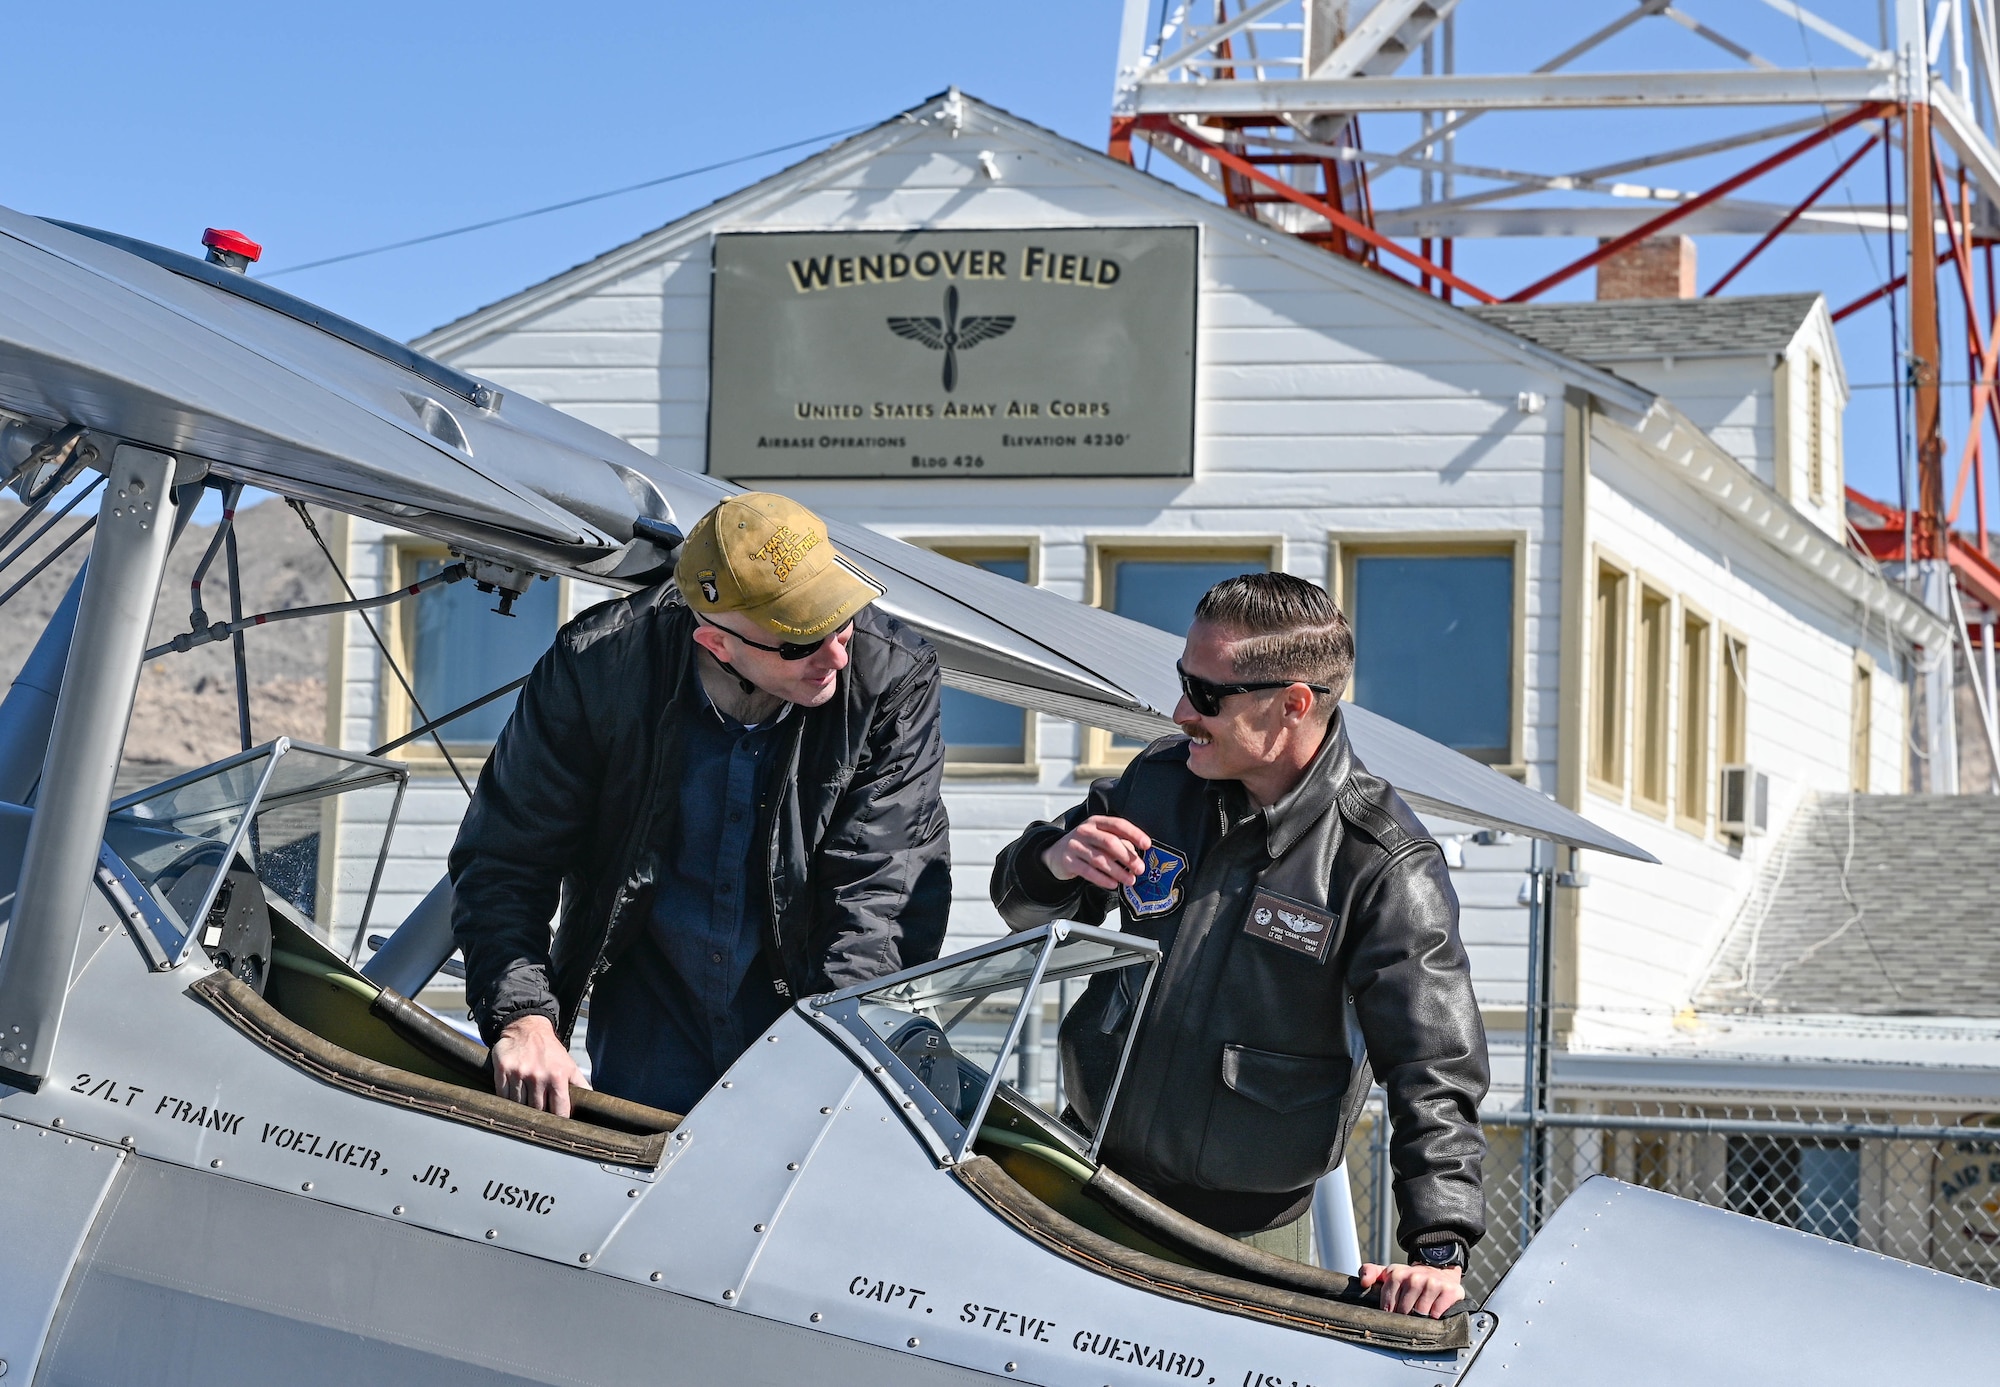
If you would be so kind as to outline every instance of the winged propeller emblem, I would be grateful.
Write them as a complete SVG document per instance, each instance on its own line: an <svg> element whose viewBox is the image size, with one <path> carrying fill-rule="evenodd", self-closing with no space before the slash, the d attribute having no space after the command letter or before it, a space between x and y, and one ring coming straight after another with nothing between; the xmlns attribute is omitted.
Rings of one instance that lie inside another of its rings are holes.
<svg viewBox="0 0 2000 1387"><path fill-rule="evenodd" d="M1013 315L966 315L962 320L959 316L959 298L956 285L946 288L943 317L890 316L886 320L888 328L898 336L944 353L942 380L946 393L954 392L958 374L957 353L1008 333L1016 323Z"/></svg>

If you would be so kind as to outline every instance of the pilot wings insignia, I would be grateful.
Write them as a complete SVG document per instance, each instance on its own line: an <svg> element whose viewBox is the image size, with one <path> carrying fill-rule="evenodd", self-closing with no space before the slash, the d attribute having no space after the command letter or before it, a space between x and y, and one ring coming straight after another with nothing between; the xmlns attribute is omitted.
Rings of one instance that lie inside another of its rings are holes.
<svg viewBox="0 0 2000 1387"><path fill-rule="evenodd" d="M1308 935L1320 932L1326 927L1323 923L1310 920L1304 916L1280 910L1276 912L1279 919L1287 929L1296 934Z"/></svg>
<svg viewBox="0 0 2000 1387"><path fill-rule="evenodd" d="M944 388L949 393L954 391L958 375L957 358L958 352L1004 335L1016 324L1014 315L967 315L960 320L958 291L954 285L946 288L943 318L932 317L892 316L886 319L887 327L898 336L944 354L942 378Z"/></svg>
<svg viewBox="0 0 2000 1387"><path fill-rule="evenodd" d="M1246 934L1309 956L1320 962L1325 961L1338 917L1323 910L1261 889L1254 896L1244 926Z"/></svg>

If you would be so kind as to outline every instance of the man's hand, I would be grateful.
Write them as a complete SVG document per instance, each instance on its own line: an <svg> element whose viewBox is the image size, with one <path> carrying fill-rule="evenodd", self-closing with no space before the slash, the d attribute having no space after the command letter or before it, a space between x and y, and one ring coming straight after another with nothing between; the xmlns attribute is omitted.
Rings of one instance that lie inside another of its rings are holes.
<svg viewBox="0 0 2000 1387"><path fill-rule="evenodd" d="M1380 1302L1383 1310L1441 1318L1449 1308L1464 1298L1461 1269L1456 1267L1444 1269L1418 1265L1399 1264L1387 1266L1364 1264L1360 1269L1363 1288L1380 1286Z"/></svg>
<svg viewBox="0 0 2000 1387"><path fill-rule="evenodd" d="M495 1092L503 1097L565 1118L571 1113L569 1089L590 1087L546 1016L535 1014L518 1017L504 1028L491 1051Z"/></svg>
<svg viewBox="0 0 2000 1387"><path fill-rule="evenodd" d="M1143 853L1152 845L1148 835L1129 821L1112 816L1094 815L1046 849L1042 858L1045 867L1060 880L1080 878L1097 887L1112 890L1135 883L1144 870Z"/></svg>

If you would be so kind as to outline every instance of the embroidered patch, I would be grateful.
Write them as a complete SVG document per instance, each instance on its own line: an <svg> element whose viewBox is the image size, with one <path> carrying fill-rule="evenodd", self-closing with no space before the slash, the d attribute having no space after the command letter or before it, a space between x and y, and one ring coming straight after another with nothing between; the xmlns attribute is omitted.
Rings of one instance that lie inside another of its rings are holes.
<svg viewBox="0 0 2000 1387"><path fill-rule="evenodd" d="M1337 916L1268 891L1258 891L1253 897L1244 928L1244 933L1311 956L1317 961L1324 961L1336 930Z"/></svg>
<svg viewBox="0 0 2000 1387"><path fill-rule="evenodd" d="M771 561L777 580L784 581L803 558L820 543L819 537L810 533L801 533L781 524L751 557Z"/></svg>
<svg viewBox="0 0 2000 1387"><path fill-rule="evenodd" d="M1187 867L1187 855L1156 841L1144 854L1144 871L1137 882L1122 888L1124 898L1133 915L1142 918L1170 913L1180 906L1183 895L1177 880Z"/></svg>
<svg viewBox="0 0 2000 1387"><path fill-rule="evenodd" d="M711 603L719 602L719 591L713 570L703 570L696 577L705 599Z"/></svg>

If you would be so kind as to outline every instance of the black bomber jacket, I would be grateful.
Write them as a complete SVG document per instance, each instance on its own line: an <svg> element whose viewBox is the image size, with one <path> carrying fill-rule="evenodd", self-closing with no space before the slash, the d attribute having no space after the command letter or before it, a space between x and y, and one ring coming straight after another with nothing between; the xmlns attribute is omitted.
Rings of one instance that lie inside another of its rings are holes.
<svg viewBox="0 0 2000 1387"><path fill-rule="evenodd" d="M1325 743L1300 784L1280 803L1256 813L1239 783L1203 781L1188 770L1186 737L1160 739L1058 822L1033 825L999 855L991 894L1008 926L1019 930L1061 918L1099 925L1116 909L1121 929L1161 941L1164 953L1101 1149L1108 1164L1181 1211L1228 1234L1258 1232L1294 1220L1308 1204L1314 1182L1338 1164L1373 1077L1388 1093L1400 1242L1407 1248L1451 1234L1475 1243L1485 1231L1481 1168L1485 1147L1476 1111L1489 1083L1485 1037L1458 928L1458 904L1441 851L1394 789L1360 765L1337 713ZM1064 1022L1061 1045L1076 1114L1095 1131L1138 990L1128 971L1098 975ZM1052 876L1041 856L1058 837L1094 814L1125 817L1154 841L1142 881L1117 893Z"/></svg>
<svg viewBox="0 0 2000 1387"><path fill-rule="evenodd" d="M699 707L691 614L669 583L593 607L566 625L534 669L486 764L448 860L456 897L452 924L466 961L468 1002L489 1044L518 1015L543 1014L567 1037L591 985L635 939L650 914L660 843L673 841L674 815L706 812L678 794L682 715ZM768 899L763 956L779 994L794 999L935 960L943 942L951 893L937 658L927 641L873 606L856 616L847 666L831 701L786 716L759 785L759 833Z"/></svg>

